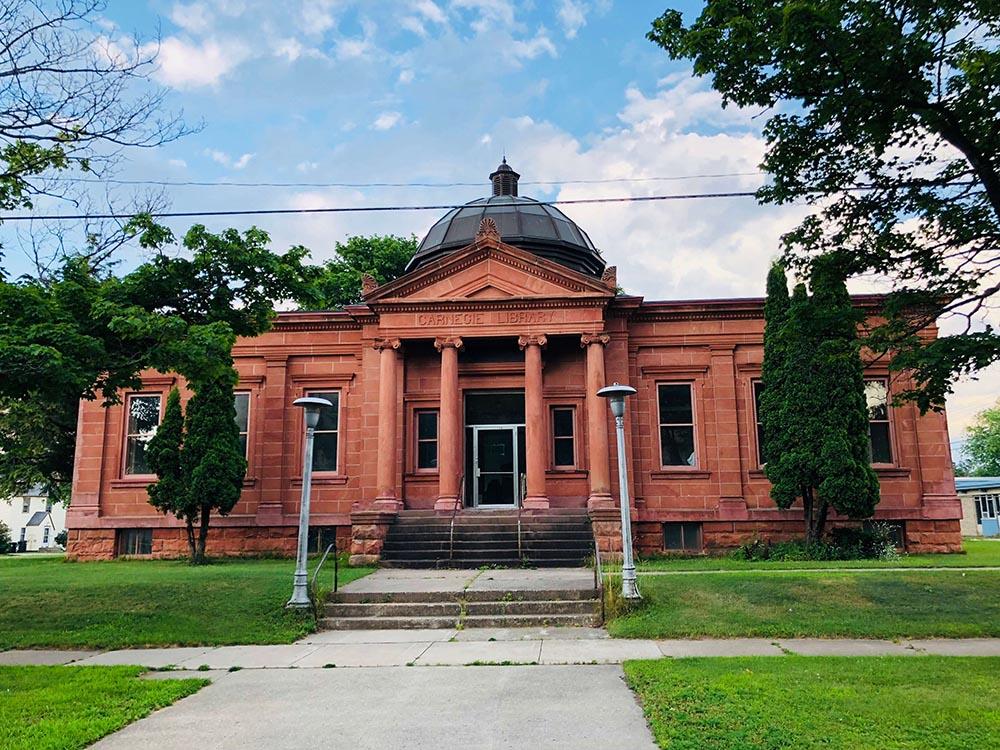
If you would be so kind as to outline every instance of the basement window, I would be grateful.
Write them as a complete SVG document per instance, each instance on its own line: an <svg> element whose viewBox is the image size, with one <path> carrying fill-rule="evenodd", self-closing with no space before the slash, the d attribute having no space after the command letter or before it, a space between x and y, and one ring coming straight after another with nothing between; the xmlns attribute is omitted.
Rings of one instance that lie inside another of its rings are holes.
<svg viewBox="0 0 1000 750"><path fill-rule="evenodd" d="M664 524L664 547L666 551L699 552L703 551L702 530L702 524L698 522L669 522Z"/></svg>
<svg viewBox="0 0 1000 750"><path fill-rule="evenodd" d="M116 556L150 555L152 551L152 529L145 528L141 529L118 529L116 533Z"/></svg>

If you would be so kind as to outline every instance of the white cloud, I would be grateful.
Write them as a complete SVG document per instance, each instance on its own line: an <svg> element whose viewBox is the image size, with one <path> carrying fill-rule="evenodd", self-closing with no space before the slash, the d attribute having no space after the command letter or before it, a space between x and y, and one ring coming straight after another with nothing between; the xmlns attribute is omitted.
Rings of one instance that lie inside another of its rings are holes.
<svg viewBox="0 0 1000 750"><path fill-rule="evenodd" d="M586 23L586 6L577 0L561 0L559 7L557 11L557 15L567 38L575 38L578 32Z"/></svg>
<svg viewBox="0 0 1000 750"><path fill-rule="evenodd" d="M445 13L436 3L431 0L417 0L413 5L415 11L420 15L427 20L437 24L443 25L447 23L447 17Z"/></svg>
<svg viewBox="0 0 1000 750"><path fill-rule="evenodd" d="M160 44L157 60L158 68L155 74L156 78L166 85L179 89L186 89L217 85L221 79L250 57L250 50L243 42L236 40L223 40L209 39L200 43L196 43L176 37L166 37Z"/></svg>
<svg viewBox="0 0 1000 750"><path fill-rule="evenodd" d="M302 4L300 12L300 25L302 30L308 34L315 35L321 35L335 26L336 22L333 12L335 0L306 0Z"/></svg>
<svg viewBox="0 0 1000 750"><path fill-rule="evenodd" d="M365 19L361 23L363 32L361 37L347 37L340 39L335 43L336 55L338 59L345 60L365 57L376 48L373 41L376 28L375 24L369 20Z"/></svg>
<svg viewBox="0 0 1000 750"><path fill-rule="evenodd" d="M486 133L480 137L479 142L482 145L488 145L492 142L492 138L490 134Z"/></svg>
<svg viewBox="0 0 1000 750"><path fill-rule="evenodd" d="M174 168L181 169L187 169L187 163L184 159L172 158L168 160L168 165Z"/></svg>
<svg viewBox="0 0 1000 750"><path fill-rule="evenodd" d="M395 111L386 111L379 114L372 124L373 130L383 131L391 129L401 122L402 118L402 113Z"/></svg>
<svg viewBox="0 0 1000 750"><path fill-rule="evenodd" d="M304 161L297 164L296 169L301 173L308 173L316 170L319 166L318 162L312 161Z"/></svg>
<svg viewBox="0 0 1000 750"><path fill-rule="evenodd" d="M404 16L399 21L401 27L406 29L421 37L427 37L427 31L423 23L420 19L413 16Z"/></svg>
<svg viewBox="0 0 1000 750"><path fill-rule="evenodd" d="M405 69L399 72L398 81L401 84L407 84L411 83L414 79L415 75L413 69Z"/></svg>
<svg viewBox="0 0 1000 750"><path fill-rule="evenodd" d="M513 40L508 47L504 47L504 55L516 62L524 59L531 60L543 54L547 54L554 58L559 55L544 26L539 28L535 36L530 39L522 40Z"/></svg>
<svg viewBox="0 0 1000 750"><path fill-rule="evenodd" d="M171 21L184 30L193 33L203 33L210 28L213 20L212 14L204 4L199 2L189 4L177 3L172 7L170 15Z"/></svg>
<svg viewBox="0 0 1000 750"><path fill-rule="evenodd" d="M203 153L217 163L228 168L239 170L244 169L254 157L255 153L245 153L235 159L225 152L215 149L205 149Z"/></svg>

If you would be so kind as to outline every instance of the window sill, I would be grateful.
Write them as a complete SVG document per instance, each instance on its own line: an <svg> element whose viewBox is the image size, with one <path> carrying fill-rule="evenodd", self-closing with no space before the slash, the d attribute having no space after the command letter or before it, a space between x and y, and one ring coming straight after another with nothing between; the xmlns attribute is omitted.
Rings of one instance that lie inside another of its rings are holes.
<svg viewBox="0 0 1000 750"><path fill-rule="evenodd" d="M404 475L404 480L409 481L423 481L428 482L437 481L439 478L439 472L436 470L421 470L419 471L409 472Z"/></svg>
<svg viewBox="0 0 1000 750"><path fill-rule="evenodd" d="M653 479L672 480L683 480L706 479L711 477L711 471L700 469L695 467L689 468L678 467L676 468L663 468L651 471L649 476Z"/></svg>
<svg viewBox="0 0 1000 750"><path fill-rule="evenodd" d="M343 475L328 475L326 476L314 474L311 481L313 486L329 486L346 485L348 481L348 477ZM302 487L302 477L295 477L291 479L291 487Z"/></svg>
<svg viewBox="0 0 1000 750"><path fill-rule="evenodd" d="M588 471L573 467L554 467L546 470L546 475L552 475L564 478L584 478L588 476Z"/></svg>
<svg viewBox="0 0 1000 750"><path fill-rule="evenodd" d="M258 481L256 477L246 477L243 479L242 486L245 487L255 487Z"/></svg>
<svg viewBox="0 0 1000 750"><path fill-rule="evenodd" d="M892 478L908 478L911 473L911 469L890 465L872 465L872 468L879 477Z"/></svg>
<svg viewBox="0 0 1000 750"><path fill-rule="evenodd" d="M149 484L157 482L159 478L154 474L149 475L133 475L126 477L113 480L109 483L112 489L128 489L148 486Z"/></svg>

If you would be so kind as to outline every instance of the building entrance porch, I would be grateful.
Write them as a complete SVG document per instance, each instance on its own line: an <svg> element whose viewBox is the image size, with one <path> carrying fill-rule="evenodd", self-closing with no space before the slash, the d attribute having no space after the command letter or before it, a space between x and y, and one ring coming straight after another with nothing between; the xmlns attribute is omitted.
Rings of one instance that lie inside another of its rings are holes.
<svg viewBox="0 0 1000 750"><path fill-rule="evenodd" d="M506 509L519 507L523 501L526 478L526 454L524 396L523 391L488 391L465 394L465 507L481 509Z"/></svg>

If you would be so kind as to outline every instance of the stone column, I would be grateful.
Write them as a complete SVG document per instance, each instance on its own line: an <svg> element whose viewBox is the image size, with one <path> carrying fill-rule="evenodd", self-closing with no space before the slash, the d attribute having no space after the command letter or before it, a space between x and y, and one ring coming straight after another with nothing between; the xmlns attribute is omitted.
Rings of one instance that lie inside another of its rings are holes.
<svg viewBox="0 0 1000 750"><path fill-rule="evenodd" d="M287 421L291 398L288 392L287 369L287 355L267 355L265 359L265 378L261 396L262 416L258 423L258 429L269 438L263 442L261 453L262 461L260 472L261 492L255 522L257 526L280 526L283 519L283 500L290 482L288 456L295 451L296 443L289 441Z"/></svg>
<svg viewBox="0 0 1000 750"><path fill-rule="evenodd" d="M378 451L376 467L377 492L374 507L381 510L397 511L403 509L396 482L399 435L397 427L398 393L398 352L402 343L396 338L376 339L372 347L380 353L379 370L378 433Z"/></svg>
<svg viewBox="0 0 1000 750"><path fill-rule="evenodd" d="M546 423L544 411L542 365L542 356L541 351L547 340L544 335L520 336L518 343L525 355L525 407L526 439L526 495L521 505L526 509L548 509L549 503L546 492L545 475L548 453L546 437Z"/></svg>
<svg viewBox="0 0 1000 750"><path fill-rule="evenodd" d="M743 492L743 470L739 431L739 416L737 406L737 385L735 361L735 347L731 345L710 345L710 372L712 388L717 452L715 460L720 499L717 517L721 520L747 520L748 511Z"/></svg>
<svg viewBox="0 0 1000 750"><path fill-rule="evenodd" d="M444 511L453 511L460 500L460 485L462 458L461 438L462 434L462 413L458 377L458 353L463 345L462 339L458 337L441 337L434 340L434 346L441 354L440 400L438 441L439 491L435 504L435 510Z"/></svg>
<svg viewBox="0 0 1000 750"><path fill-rule="evenodd" d="M606 332L596 334L584 334L581 338L581 347L586 348L586 400L588 435L589 488L588 509L605 508L614 508L614 503L610 488L610 460L608 430L608 407L604 399L597 395L597 391L606 385L604 351L611 338Z"/></svg>

